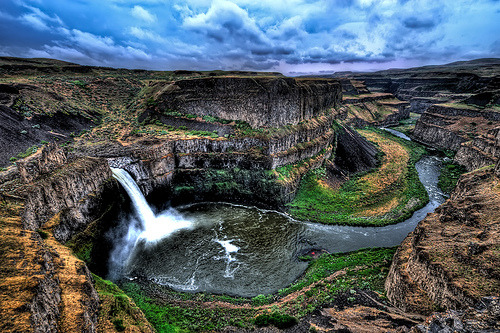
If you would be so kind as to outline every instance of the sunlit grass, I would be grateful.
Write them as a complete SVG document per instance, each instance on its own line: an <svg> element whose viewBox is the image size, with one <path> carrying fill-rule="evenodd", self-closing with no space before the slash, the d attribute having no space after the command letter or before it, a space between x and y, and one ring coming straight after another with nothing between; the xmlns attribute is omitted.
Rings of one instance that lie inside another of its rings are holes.
<svg viewBox="0 0 500 333"><path fill-rule="evenodd" d="M288 205L290 214L299 219L332 224L337 224L377 226L398 222L408 217L412 212L426 204L428 197L424 187L420 182L414 164L425 153L425 149L414 143L404 141L380 130L359 130L365 138L375 143L384 154L380 166L371 172L354 176L339 189L330 188L325 181L325 173L320 170L311 171L303 179L297 195L293 201Z"/></svg>

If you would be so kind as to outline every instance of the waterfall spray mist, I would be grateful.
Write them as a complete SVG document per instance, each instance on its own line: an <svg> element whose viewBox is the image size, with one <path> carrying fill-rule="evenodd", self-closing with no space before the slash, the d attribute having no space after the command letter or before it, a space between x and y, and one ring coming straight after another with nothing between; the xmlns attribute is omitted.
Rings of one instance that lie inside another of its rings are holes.
<svg viewBox="0 0 500 333"><path fill-rule="evenodd" d="M136 246L140 243L147 245L156 242L169 236L178 230L182 229L193 228L193 223L187 220L178 212L175 209L171 208L156 215L150 207L141 191L136 183L126 170L116 168L111 168L113 176L124 187L132 202L136 217L122 220L119 226L109 234L109 238L113 241L113 249L111 252L109 263L109 278L114 279L121 275L121 273L132 255Z"/></svg>

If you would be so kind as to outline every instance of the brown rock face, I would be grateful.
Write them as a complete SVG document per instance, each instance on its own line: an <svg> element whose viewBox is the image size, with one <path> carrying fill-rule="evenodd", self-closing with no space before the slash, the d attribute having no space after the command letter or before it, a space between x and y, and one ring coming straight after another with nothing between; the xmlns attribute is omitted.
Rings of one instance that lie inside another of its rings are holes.
<svg viewBox="0 0 500 333"><path fill-rule="evenodd" d="M53 142L52 142L43 148L41 154L38 154L17 162L16 164L22 180L26 183L30 182L41 175L49 173L67 162L66 154L64 153L63 149Z"/></svg>
<svg viewBox="0 0 500 333"><path fill-rule="evenodd" d="M92 279L88 270L83 262L75 258L69 249L63 246L45 231L36 232L22 229L21 214L24 204L18 200L5 202L0 209L0 228L3 239L1 250L2 259L0 263L0 302L2 306L0 313L0 332L94 332L96 327L99 299L92 285Z"/></svg>
<svg viewBox="0 0 500 333"><path fill-rule="evenodd" d="M66 166L59 172L54 172L51 176L41 180L26 189L26 201L25 210L23 216L23 226L29 230L36 230L51 217L62 209L77 209L85 200L88 195L98 190L105 180L109 179L111 175L107 160L92 158L86 158L77 160ZM75 219L75 223L79 222Z"/></svg>
<svg viewBox="0 0 500 333"><path fill-rule="evenodd" d="M500 258L497 253L500 246L500 210L500 189L498 185L500 180L492 167L463 175L448 201L419 223L417 227L403 242L396 253L386 283L387 296L394 304L406 311L429 313L437 308L458 309L473 305L483 296L500 294Z"/></svg>
<svg viewBox="0 0 500 333"><path fill-rule="evenodd" d="M500 113L493 109L481 109L474 107L460 104L455 106L447 105L433 105L427 110L417 122L412 136L415 140L435 148L442 149L459 150L462 143L469 141L494 128L500 120Z"/></svg>
<svg viewBox="0 0 500 333"><path fill-rule="evenodd" d="M160 111L173 110L188 114L216 116L225 119L246 121L253 127L278 127L297 123L318 116L321 112L335 107L341 103L341 86L337 80L319 79L308 79L252 77L217 77L215 78L189 79L172 82L160 82L153 86L157 91L155 97Z"/></svg>
<svg viewBox="0 0 500 333"><path fill-rule="evenodd" d="M472 141L462 145L455 156L454 161L459 164L464 165L468 171L471 171L486 166L494 164L500 157L500 127L496 127L485 134L482 134Z"/></svg>

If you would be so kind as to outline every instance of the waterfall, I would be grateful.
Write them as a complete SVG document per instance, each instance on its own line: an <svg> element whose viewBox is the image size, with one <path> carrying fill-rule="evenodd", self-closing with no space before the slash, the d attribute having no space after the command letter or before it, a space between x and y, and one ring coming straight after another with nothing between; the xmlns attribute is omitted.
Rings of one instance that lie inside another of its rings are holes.
<svg viewBox="0 0 500 333"><path fill-rule="evenodd" d="M121 184L128 194L140 219L143 226L147 226L148 221L152 221L155 219L155 215L150 207L141 191L136 183L133 179L128 172L123 169L117 168L111 168L112 173L114 178Z"/></svg>
<svg viewBox="0 0 500 333"><path fill-rule="evenodd" d="M178 230L192 228L194 224L185 218L173 208L163 211L156 215L151 208L135 181L125 170L117 168L111 168L113 176L125 189L131 200L138 219L133 218L121 221L120 225L109 233L109 237L114 243L109 262L109 272L111 280L120 274L116 273L120 271L126 266L138 243L142 243L146 245L157 242L166 238Z"/></svg>
<svg viewBox="0 0 500 333"><path fill-rule="evenodd" d="M137 236L136 241L140 240L144 240L148 242L152 242L160 240L168 236L178 230L192 227L192 222L185 220L183 216L178 213L175 209L171 208L156 215L150 207L135 181L125 170L117 168L111 168L113 176L124 188L132 201L134 208L139 219L141 232ZM129 233L134 226L129 227Z"/></svg>

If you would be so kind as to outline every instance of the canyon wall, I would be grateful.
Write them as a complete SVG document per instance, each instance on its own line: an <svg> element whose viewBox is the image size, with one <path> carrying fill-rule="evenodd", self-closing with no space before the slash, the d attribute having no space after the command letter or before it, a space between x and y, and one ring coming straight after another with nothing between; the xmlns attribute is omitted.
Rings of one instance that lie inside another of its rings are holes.
<svg viewBox="0 0 500 333"><path fill-rule="evenodd" d="M412 134L412 138L417 141L434 148L456 152L455 162L463 165L470 171L487 165L494 164L499 156L498 148L499 144L498 137L498 123L500 120L500 111L495 107L480 107L460 104L445 104L433 105L426 110L417 122L414 130Z"/></svg>
<svg viewBox="0 0 500 333"><path fill-rule="evenodd" d="M253 127L278 127L293 124L321 115L325 111L336 107L340 104L341 96L341 89L338 80L318 79L307 79L251 77L217 77L211 78L180 80L173 82L156 82L150 87L154 90L153 99L157 103L156 110L173 110L187 114L216 116L224 119L245 121Z"/></svg>
<svg viewBox="0 0 500 333"><path fill-rule="evenodd" d="M371 93L363 82L346 78L341 78L340 80L344 94L342 100L342 105L340 109L341 114L340 119L347 125L357 127L374 126L381 127L394 126L398 125L400 120L408 118L410 111L408 102L399 100L392 93Z"/></svg>
<svg viewBox="0 0 500 333"><path fill-rule="evenodd" d="M405 311L428 314L440 308L453 309L462 309L477 303L483 296L497 295L500 288L500 263L497 251L500 237L500 213L498 209L500 201L499 177L492 167L465 174L461 177L457 186L447 201L419 223L415 230L407 236L396 252L386 283L387 296L391 302Z"/></svg>
<svg viewBox="0 0 500 333"><path fill-rule="evenodd" d="M500 61L496 59L478 59L473 61L459 62L444 65L430 66L406 69L393 69L370 73L349 73L348 76L364 82L371 91L393 93L397 98L411 102L411 112L422 113L434 104L449 103L466 100L466 103L484 106L489 103L498 104L498 95L495 91L500 90Z"/></svg>
<svg viewBox="0 0 500 333"><path fill-rule="evenodd" d="M482 133L473 140L461 145L458 150L454 158L454 161L459 164L464 165L468 171L470 171L494 164L500 159L500 127L491 129L485 133Z"/></svg>

